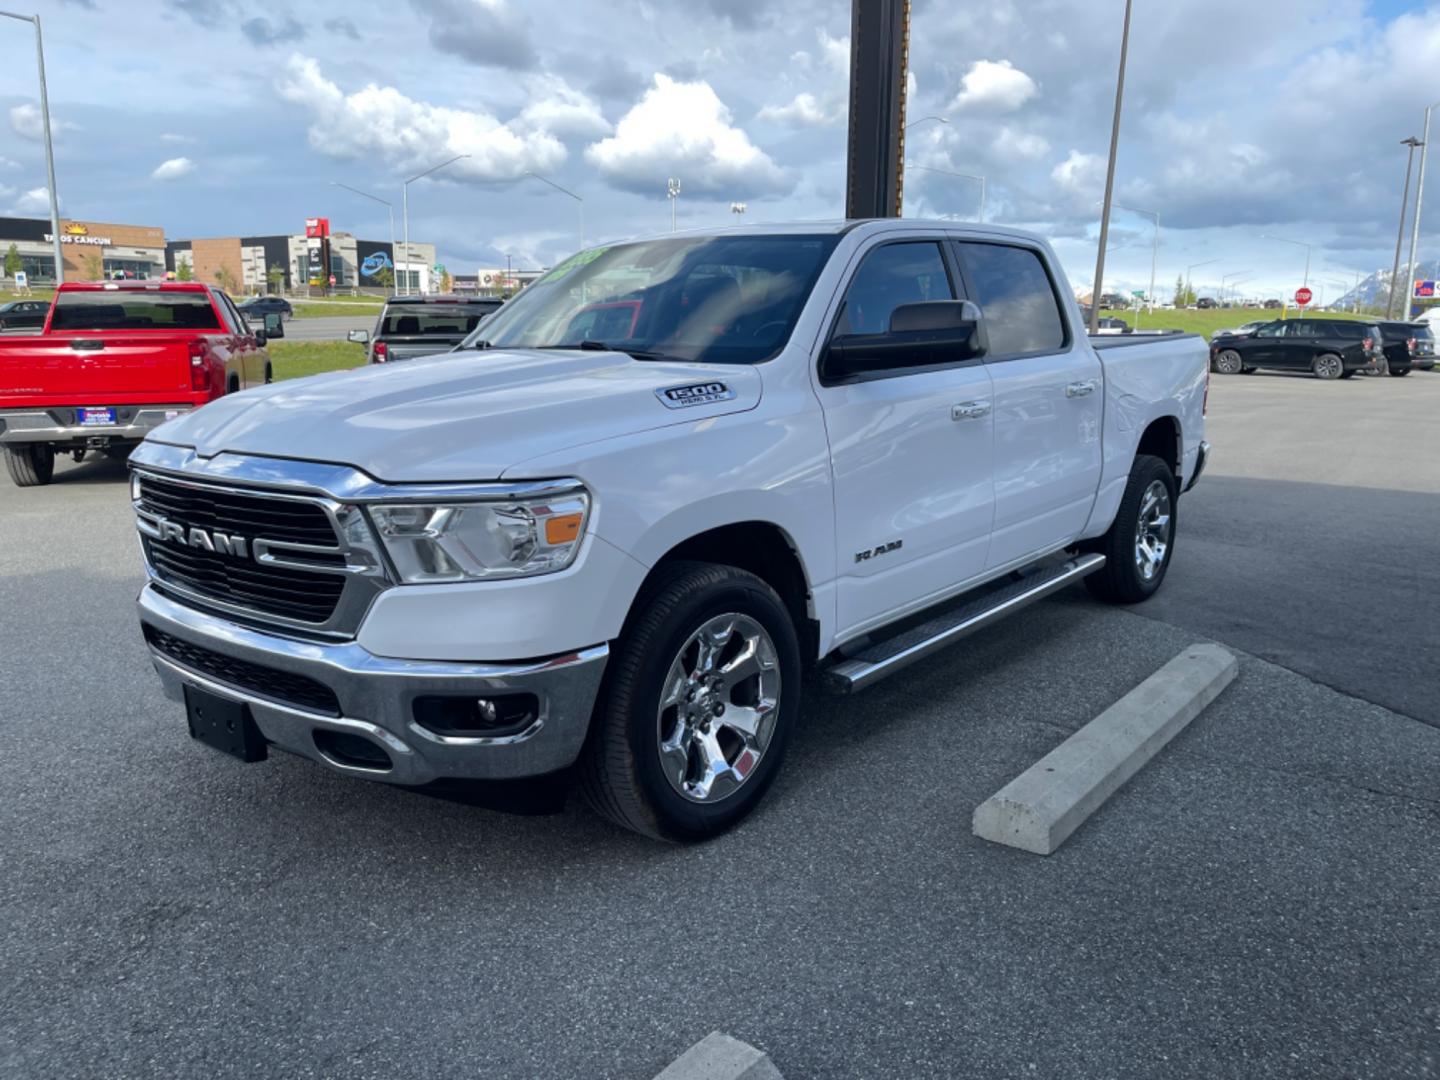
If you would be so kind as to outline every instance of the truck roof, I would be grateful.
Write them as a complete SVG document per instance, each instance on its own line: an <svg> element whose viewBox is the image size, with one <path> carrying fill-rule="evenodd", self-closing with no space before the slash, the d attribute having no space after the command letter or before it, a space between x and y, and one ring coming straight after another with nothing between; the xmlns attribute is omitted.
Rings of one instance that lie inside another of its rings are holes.
<svg viewBox="0 0 1440 1080"><path fill-rule="evenodd" d="M926 231L962 229L969 233L1042 240L1038 234L1007 226L947 219L901 218L868 218L864 219L832 219L812 221L760 222L718 227L706 227L634 236L616 240L611 243L624 243L673 237L843 234L858 230L875 231Z"/></svg>
<svg viewBox="0 0 1440 1080"><path fill-rule="evenodd" d="M208 291L211 287L203 282L193 282L140 280L134 281L63 282L56 291L165 291L169 292L190 291Z"/></svg>

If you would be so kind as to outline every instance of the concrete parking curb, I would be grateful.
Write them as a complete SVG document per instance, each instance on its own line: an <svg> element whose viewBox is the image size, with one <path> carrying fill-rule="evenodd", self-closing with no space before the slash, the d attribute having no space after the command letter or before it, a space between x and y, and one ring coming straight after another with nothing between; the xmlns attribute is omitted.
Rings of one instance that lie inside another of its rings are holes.
<svg viewBox="0 0 1440 1080"><path fill-rule="evenodd" d="M655 1080L783 1080L782 1075L763 1051L715 1030L693 1046L658 1074Z"/></svg>
<svg viewBox="0 0 1440 1080"><path fill-rule="evenodd" d="M1235 656L1217 645L1192 645L978 807L972 818L973 833L981 838L1041 855L1052 854L1082 823L1228 686L1239 670Z"/></svg>

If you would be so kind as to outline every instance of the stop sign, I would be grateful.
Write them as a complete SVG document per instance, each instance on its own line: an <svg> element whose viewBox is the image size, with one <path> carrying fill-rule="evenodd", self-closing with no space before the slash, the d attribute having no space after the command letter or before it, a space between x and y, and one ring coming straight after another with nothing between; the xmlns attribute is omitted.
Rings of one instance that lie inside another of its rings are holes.
<svg viewBox="0 0 1440 1080"><path fill-rule="evenodd" d="M1294 299L1297 306L1304 307L1310 303L1313 295L1310 289L1302 287L1295 294Z"/></svg>

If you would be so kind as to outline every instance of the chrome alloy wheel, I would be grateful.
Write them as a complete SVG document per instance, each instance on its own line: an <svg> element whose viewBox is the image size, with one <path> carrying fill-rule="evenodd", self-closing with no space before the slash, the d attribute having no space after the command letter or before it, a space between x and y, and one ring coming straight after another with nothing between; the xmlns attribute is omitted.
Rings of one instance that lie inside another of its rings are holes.
<svg viewBox="0 0 1440 1080"><path fill-rule="evenodd" d="M774 734L781 692L780 669L775 645L762 625L749 616L732 612L709 619L687 639L670 666L661 696L657 726L662 771L675 791L692 802L717 803L737 791L753 773Z"/></svg>
<svg viewBox="0 0 1440 1080"><path fill-rule="evenodd" d="M1328 354L1316 359L1316 373L1319 377L1327 379L1338 378L1343 372L1343 362L1340 357Z"/></svg>
<svg viewBox="0 0 1440 1080"><path fill-rule="evenodd" d="M1242 373L1243 365L1243 359L1236 350L1224 350L1218 355L1215 366L1218 373L1229 375Z"/></svg>
<svg viewBox="0 0 1440 1080"><path fill-rule="evenodd" d="M1136 567L1142 579L1147 582L1154 580L1164 565L1169 548L1172 518L1169 493L1163 481L1155 480L1147 488L1142 499L1136 527L1135 550Z"/></svg>

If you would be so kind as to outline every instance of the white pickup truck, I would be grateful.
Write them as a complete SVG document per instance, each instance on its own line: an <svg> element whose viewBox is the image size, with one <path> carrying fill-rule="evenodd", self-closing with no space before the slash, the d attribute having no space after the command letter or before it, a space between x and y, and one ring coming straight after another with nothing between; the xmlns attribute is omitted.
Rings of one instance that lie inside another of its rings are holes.
<svg viewBox="0 0 1440 1080"><path fill-rule="evenodd" d="M802 672L811 667L840 692L859 690L1031 601L1081 578L1105 601L1141 602L1161 586L1174 548L1177 502L1205 467L1206 343L1186 334L1089 341L1054 253L1042 240L1014 230L907 219L689 232L589 249L562 263L487 321L455 352L400 365L319 376L226 397L155 431L132 455L132 495L149 579L137 602L145 636L168 695L185 704L191 735L247 761L280 747L348 775L404 785L575 772L590 804L619 825L681 841L716 834L751 810L774 778L801 711Z"/></svg>

